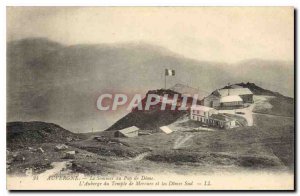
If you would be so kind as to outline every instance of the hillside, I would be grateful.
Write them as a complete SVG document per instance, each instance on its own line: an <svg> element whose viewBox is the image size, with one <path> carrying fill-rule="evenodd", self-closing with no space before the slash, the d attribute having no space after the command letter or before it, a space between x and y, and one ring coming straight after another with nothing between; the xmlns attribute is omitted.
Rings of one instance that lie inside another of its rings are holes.
<svg viewBox="0 0 300 196"><path fill-rule="evenodd" d="M190 122L186 111L180 111L160 110L160 104L148 111L140 110L134 110L118 121L105 132L95 132L86 136L72 133L55 124L40 122L15 122L7 123L7 170L9 174L24 174L30 167L35 174L43 172L52 168L54 162L61 162L69 159L71 163L68 167L68 171L90 174L118 174L125 171L134 173L155 172L170 172L184 174L192 174L223 171L227 172L248 171L252 172L259 171L293 171L294 167L294 118L257 113L253 114L254 126L241 127L225 130L207 128L199 129L199 125ZM115 138L112 133L116 130L135 125L151 134L130 138ZM149 94L167 95L171 96L178 92L170 90L160 89L149 91L143 100L142 105ZM159 126L170 125L171 130L177 130L170 134L166 134L158 130ZM66 158L66 151L74 151L75 155L71 158ZM66 149L58 150L56 146L65 145ZM274 96L255 95L261 98ZM98 136L95 140L94 136Z"/></svg>
<svg viewBox="0 0 300 196"><path fill-rule="evenodd" d="M40 144L49 142L58 143L63 143L74 139L79 137L78 136L67 130L57 125L52 123L39 122L11 122L7 123L7 147L11 149L24 147L29 146L35 144Z"/></svg>
<svg viewBox="0 0 300 196"><path fill-rule="evenodd" d="M140 128L140 129L157 130L159 127L170 124L174 122L179 118L186 114L188 112L186 111L170 110L170 105L166 105L166 110L161 110L161 104L157 104L149 109L148 111L135 109L125 116L119 120L106 130L106 131L110 131L122 129L132 126L136 126ZM143 109L145 105L145 103L149 94L156 94L162 96L167 93L169 97L173 96L174 94L178 94L177 92L170 90L159 89L159 90L148 91L148 92L144 98L143 97L142 103ZM180 95L179 93L179 97L180 99Z"/></svg>
<svg viewBox="0 0 300 196"><path fill-rule="evenodd" d="M259 61L255 60L255 66L231 65L224 63L201 61L186 58L161 47L143 43L103 44L66 46L50 40L39 38L30 38L7 43L7 121L45 121L57 123L74 132L89 132L93 128L97 130L105 130L119 118L125 115L127 111L121 111L117 114L109 115L96 109L95 101L99 94L110 92L124 92L128 94L138 93L145 94L148 89L157 89L162 88L164 81L163 73L165 68L175 69L177 74L173 77L168 77L167 82L168 88L178 83L188 84L205 92L209 92L229 82L248 80L255 83L259 82L266 85L271 81L277 81L280 75L280 84L276 87L276 91L285 93L287 95L293 95L293 86L289 84L293 75L293 66L290 62ZM262 77L255 73L267 75L269 77ZM235 70L242 70L237 75ZM265 66L259 66L261 62Z"/></svg>
<svg viewBox="0 0 300 196"><path fill-rule="evenodd" d="M264 97L264 100L261 101L263 102L259 104L263 106L264 107L255 107L253 111L253 112L257 113L270 114L279 116L294 117L295 109L294 99L292 98L287 97L283 96L273 96L271 97Z"/></svg>
<svg viewBox="0 0 300 196"><path fill-rule="evenodd" d="M142 129L154 130L159 128L161 126L167 125L176 122L176 120L188 113L188 111L172 111L168 110L162 111L160 109L161 105L157 103L157 105L148 111L141 111L135 110L126 115L119 120L106 130L107 131L123 129L132 126L136 126ZM265 114L269 114L281 116L294 117L294 99L289 97L284 96L279 93L268 90L260 87L253 83L247 83L238 83L223 87L224 89L229 88L249 88L253 93L255 95L254 100L256 103L254 108L254 112L259 113ZM174 90L180 91L184 93L191 92L197 93L197 89L187 86L181 84L177 84L169 90L165 90L163 89L148 91L142 102L143 107L147 98L148 94L156 94L162 96L167 93L171 97L175 94L179 94L179 98L182 95Z"/></svg>
<svg viewBox="0 0 300 196"><path fill-rule="evenodd" d="M43 38L27 38L29 39L24 39L16 41L9 42L9 44L7 44L7 56L10 57L15 57L13 58L8 58L8 62L7 63L11 66L15 67L16 66L28 66L32 63L31 62L38 58L63 48L63 47L64 46L59 43Z"/></svg>

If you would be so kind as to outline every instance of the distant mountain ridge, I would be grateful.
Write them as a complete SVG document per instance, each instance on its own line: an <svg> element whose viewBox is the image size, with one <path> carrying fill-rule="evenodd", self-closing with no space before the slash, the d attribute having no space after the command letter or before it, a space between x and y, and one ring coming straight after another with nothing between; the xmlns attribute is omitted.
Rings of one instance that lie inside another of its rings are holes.
<svg viewBox="0 0 300 196"><path fill-rule="evenodd" d="M224 89L239 88L234 86L239 86L243 88L247 88L255 95L262 95L269 96L284 97L288 98L288 97L283 95L278 92L273 92L273 91L262 88L253 83L248 82L246 83L238 83L230 85L225 86L221 89Z"/></svg>
<svg viewBox="0 0 300 196"><path fill-rule="evenodd" d="M253 66L244 66L240 64L231 65L224 63L201 61L185 58L159 46L142 43L104 44L86 44L67 46L42 38L30 38L7 43L7 121L30 121L34 120L55 122L74 132L87 132L94 128L94 130L105 130L119 118L125 115L126 111L120 111L120 114L109 115L96 109L97 96L102 93L112 92L137 93L146 94L148 89L159 89L163 87L164 81L164 68L176 69L176 75L167 79L167 87L173 86L177 83L188 84L202 91L209 92L225 84L246 81L252 82L271 90L277 91L285 95L293 96L293 66L287 62L271 62L255 60Z"/></svg>

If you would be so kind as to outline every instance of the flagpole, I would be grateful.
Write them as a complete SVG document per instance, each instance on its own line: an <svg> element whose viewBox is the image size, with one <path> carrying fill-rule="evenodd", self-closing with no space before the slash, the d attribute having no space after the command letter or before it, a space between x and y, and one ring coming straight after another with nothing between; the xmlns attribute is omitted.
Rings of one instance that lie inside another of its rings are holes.
<svg viewBox="0 0 300 196"><path fill-rule="evenodd" d="M166 88L166 73L164 73L165 77L165 90Z"/></svg>

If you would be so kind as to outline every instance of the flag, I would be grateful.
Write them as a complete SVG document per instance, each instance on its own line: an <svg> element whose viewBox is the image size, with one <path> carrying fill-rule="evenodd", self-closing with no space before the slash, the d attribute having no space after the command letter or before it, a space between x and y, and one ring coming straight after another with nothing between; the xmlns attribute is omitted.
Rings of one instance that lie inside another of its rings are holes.
<svg viewBox="0 0 300 196"><path fill-rule="evenodd" d="M175 70L169 69L165 69L165 76L175 76Z"/></svg>

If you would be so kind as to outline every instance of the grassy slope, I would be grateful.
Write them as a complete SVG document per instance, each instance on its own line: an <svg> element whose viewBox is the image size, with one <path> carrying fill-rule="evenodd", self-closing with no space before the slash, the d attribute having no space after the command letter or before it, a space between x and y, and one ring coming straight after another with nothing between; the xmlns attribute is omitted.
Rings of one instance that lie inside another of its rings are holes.
<svg viewBox="0 0 300 196"><path fill-rule="evenodd" d="M272 106L272 108L254 108L254 112L267 114L278 115L293 117L294 115L294 99L287 97L280 96L278 97L274 97L269 99L268 101Z"/></svg>
<svg viewBox="0 0 300 196"><path fill-rule="evenodd" d="M180 150L173 150L172 148L177 138L183 135L189 135L182 133L173 133L170 135L166 135L162 133L136 139L124 139L132 145L142 147L142 146L149 147L153 150L151 155L147 158L150 160L173 163L188 162L195 162L204 164L221 165L233 164L239 166L252 168L261 167L265 168L268 167L279 166L283 164L287 166L293 166L293 134L292 136L293 126L276 126L272 127L266 126L264 128L258 127L248 127L240 129L235 129L224 131L191 133L193 134L192 140L186 142L191 146L184 147ZM276 122L280 122L278 118Z"/></svg>
<svg viewBox="0 0 300 196"><path fill-rule="evenodd" d="M130 149L136 153L141 153L148 149L149 153L145 158L145 162L139 162L134 168L142 168L147 170L151 167L157 167L151 169L156 170L159 165L152 163L159 163L168 168L176 167L176 165L192 165L194 170L196 165L207 166L213 168L226 166L225 171L228 166L233 167L257 169L257 168L274 169L281 169L286 168L293 169L294 165L294 119L290 117L282 117L277 115L291 116L291 108L293 105L293 99L281 96L266 100L273 106L272 108L260 108L254 112L263 113L264 109L266 114L274 114L276 115L254 114L254 127L242 127L228 130L204 131L182 132L174 132L168 135L160 132L147 136L142 136L135 138L121 138L120 141L125 142L129 145L124 150L129 151ZM179 138L186 137L192 135L191 139L186 142L180 149L173 149L174 145ZM127 165L129 171L134 169ZM287 105L280 101L287 101Z"/></svg>
<svg viewBox="0 0 300 196"><path fill-rule="evenodd" d="M263 133L261 140L263 144L267 147L271 149L274 154L279 157L284 164L292 169L294 166L294 128L295 130L294 123L294 118L286 118L274 116L255 115L255 121L259 131Z"/></svg>
<svg viewBox="0 0 300 196"><path fill-rule="evenodd" d="M125 169L130 172L137 171L143 172L147 171L168 170L173 169L178 172L187 167L189 172L206 167L213 171L217 168L222 168L221 172L231 168L248 169L284 169L288 168L293 169L293 153L294 149L293 142L293 131L294 127L292 118L287 118L263 116L254 116L256 126L250 127L245 127L228 130L189 132L174 132L168 135L160 132L147 136L142 136L134 138L120 138L119 141L127 144L127 147L117 147L117 145L108 145L100 142L84 142L76 146L83 146L82 144L89 146L88 148L82 147L84 149L93 152L97 149L106 148L106 152L109 151L117 158L132 158L140 153L149 152L143 161L128 163L125 165L114 164L115 169ZM174 149L174 145L179 138L188 137L186 136L193 135L187 142L178 149ZM122 148L123 154L119 155L113 154ZM106 155L97 150L99 155ZM90 149L91 146L96 149Z"/></svg>
<svg viewBox="0 0 300 196"><path fill-rule="evenodd" d="M273 169L277 170L289 168L293 169L294 138L293 137L294 123L293 118L284 118L276 116L271 117L259 114L254 116L255 126L251 127L245 127L228 130L205 131L191 132L174 132L168 135L160 132L145 136L141 136L134 138L111 138L110 140L102 142L90 139L72 142L67 144L70 146L68 150L77 150L76 158L73 161L74 166L72 170L92 174L99 173L103 174L125 172L147 172L168 171L186 174L190 172L213 172L217 170L224 172L231 171L254 169ZM11 171L23 172L26 167L36 167L36 173L49 167L49 164L54 161L66 161L63 158L63 152L55 152L55 143L31 144L34 148L42 147L46 153L37 152L33 153L25 148L17 150L27 159L24 161L18 161L11 165ZM174 145L179 138L186 137L192 135L180 148L174 149ZM136 156L148 152L142 160L135 160ZM103 132L107 137L109 132Z"/></svg>

